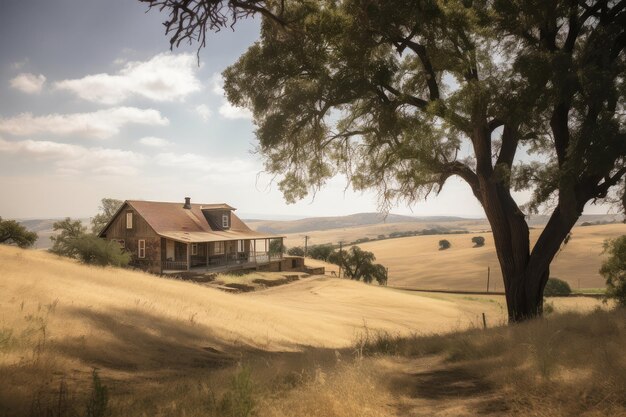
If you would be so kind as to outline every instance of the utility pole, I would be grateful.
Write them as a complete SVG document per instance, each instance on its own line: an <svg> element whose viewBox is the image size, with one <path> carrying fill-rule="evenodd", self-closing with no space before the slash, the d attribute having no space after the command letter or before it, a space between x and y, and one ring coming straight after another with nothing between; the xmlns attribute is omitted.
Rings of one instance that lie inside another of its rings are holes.
<svg viewBox="0 0 626 417"><path fill-rule="evenodd" d="M340 261L339 268L338 277L341 278L341 274L343 261L343 253L342 249L343 243L342 241L339 242L340 256Z"/></svg>
<svg viewBox="0 0 626 417"><path fill-rule="evenodd" d="M487 292L489 292L490 280L490 267L488 266L487 283Z"/></svg>
<svg viewBox="0 0 626 417"><path fill-rule="evenodd" d="M305 235L304 253L304 257L306 258L308 253L308 242L309 236Z"/></svg>

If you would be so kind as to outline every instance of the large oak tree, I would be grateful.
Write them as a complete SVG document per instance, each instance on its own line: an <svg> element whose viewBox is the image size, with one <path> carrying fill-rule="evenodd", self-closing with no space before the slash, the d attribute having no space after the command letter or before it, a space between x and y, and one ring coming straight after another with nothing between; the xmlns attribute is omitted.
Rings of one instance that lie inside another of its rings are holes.
<svg viewBox="0 0 626 417"><path fill-rule="evenodd" d="M288 202L300 199L338 173L346 174L355 189L377 189L383 207L394 201L416 202L433 192L439 192L450 176L462 177L484 208L493 232L497 253L504 279L509 318L514 322L542 314L542 292L549 276L549 265L588 202L603 201L616 190L623 201L626 151L624 94L625 90L626 0L347 0L291 1L223 0L141 0L170 13L165 24L173 46L185 41L206 42L206 31L230 27L245 16L262 16L261 38L225 72L225 88L230 102L253 110L260 152L264 155L267 171L280 175L279 185ZM531 210L549 209L552 216L532 249L523 209ZM522 208L511 194L517 190L533 190L533 199Z"/></svg>

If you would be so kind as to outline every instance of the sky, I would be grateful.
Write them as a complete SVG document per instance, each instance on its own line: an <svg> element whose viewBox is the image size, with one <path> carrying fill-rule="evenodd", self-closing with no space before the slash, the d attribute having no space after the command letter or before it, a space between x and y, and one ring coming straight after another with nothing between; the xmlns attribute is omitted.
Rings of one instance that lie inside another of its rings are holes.
<svg viewBox="0 0 626 417"><path fill-rule="evenodd" d="M184 45L171 51L162 23L166 16L134 0L0 0L0 207L0 216L7 218L89 217L95 214L102 198L183 201L186 196L199 203L224 202L238 208L239 214L262 218L328 216L377 211L378 203L374 192L353 192L342 177L333 178L317 195L291 205L286 204L273 178L263 172L262 158L255 153L255 126L248 110L231 106L224 98L220 73L235 61L259 36L259 23L252 19L239 22L235 31L227 30L208 34L206 47L196 57L197 45ZM400 214L484 217L484 211L461 180L451 179L440 195L410 206L400 204L391 211ZM587 213L605 213L604 207L591 207ZM528 196L521 194L517 196L521 203Z"/></svg>

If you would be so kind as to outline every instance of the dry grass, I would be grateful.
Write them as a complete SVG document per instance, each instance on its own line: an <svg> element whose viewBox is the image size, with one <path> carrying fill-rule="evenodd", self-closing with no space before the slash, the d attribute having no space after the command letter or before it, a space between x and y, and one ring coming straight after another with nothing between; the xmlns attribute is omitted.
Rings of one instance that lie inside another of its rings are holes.
<svg viewBox="0 0 626 417"><path fill-rule="evenodd" d="M503 322L502 297L418 294L328 278L312 278L250 294L234 295L186 282L158 278L142 273L109 268L90 268L40 252L0 247L0 416L41 416L70 417L82 415L91 392L92 369L96 367L109 391L109 416L335 416L472 415L486 407L501 414L534 415L620 415L623 411L625 363L621 351L626 344L625 313L596 311L585 317L573 312L518 326L478 330L480 313L486 312L490 326ZM576 299L554 300L557 311L592 309L597 303Z"/></svg>
<svg viewBox="0 0 626 417"><path fill-rule="evenodd" d="M475 233L477 234L420 236L385 240L359 244L362 249L373 252L378 261L389 268L389 285L403 287L427 289L445 289L485 291L487 282L487 267L491 269L490 287L491 291L503 291L502 277L494 248L493 239L491 233ZM551 276L567 281L573 289L606 287L604 280L598 273L602 259L602 242L607 238L612 238L626 234L626 224L611 224L599 226L576 227L569 242L557 256L551 267ZM480 235L485 237L485 247L474 248L470 237ZM437 249L439 239L448 239L452 245L450 249L441 251ZM531 241L536 240L541 230L534 228L531 232Z"/></svg>

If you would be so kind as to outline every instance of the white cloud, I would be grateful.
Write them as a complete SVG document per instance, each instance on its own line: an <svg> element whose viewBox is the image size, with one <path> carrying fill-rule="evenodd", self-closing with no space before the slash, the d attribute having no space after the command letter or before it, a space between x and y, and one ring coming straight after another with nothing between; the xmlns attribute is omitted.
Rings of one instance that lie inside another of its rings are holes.
<svg viewBox="0 0 626 417"><path fill-rule="evenodd" d="M224 100L224 103L220 106L219 110L219 114L223 117L229 119L247 119L251 120L253 117L252 113L249 109L241 107L234 106L230 103Z"/></svg>
<svg viewBox="0 0 626 417"><path fill-rule="evenodd" d="M160 153L155 158L155 162L160 166L180 169L182 172L190 170L201 172L221 175L235 173L246 174L254 171L256 167L249 161L238 159L214 159L201 155L189 153L182 154L166 153Z"/></svg>
<svg viewBox="0 0 626 417"><path fill-rule="evenodd" d="M211 89L212 92L217 95L224 96L224 92L223 85L224 83L222 75L219 73L214 73L209 80L210 85Z"/></svg>
<svg viewBox="0 0 626 417"><path fill-rule="evenodd" d="M98 147L88 148L82 146L46 141L25 140L21 141L7 141L0 138L0 152L21 155L36 159L53 161L58 173L69 175L87 174L100 175L136 175L145 161L145 156L134 152L117 149L110 149Z"/></svg>
<svg viewBox="0 0 626 417"><path fill-rule="evenodd" d="M139 142L144 145L152 147L161 148L165 147L171 144L169 141L161 138L155 137L144 137L139 140Z"/></svg>
<svg viewBox="0 0 626 417"><path fill-rule="evenodd" d="M30 73L21 73L14 78L10 80L11 87L21 91L25 93L30 94L40 93L46 80L45 76L41 74L37 75Z"/></svg>
<svg viewBox="0 0 626 417"><path fill-rule="evenodd" d="M118 104L134 96L144 97L158 102L169 101L182 101L191 93L199 91L202 86L196 75L198 69L196 57L192 54L180 54L162 53L146 61L137 61L129 62L119 71L115 74L109 74L105 73L89 75L79 79L65 80L55 83L56 88L70 91L81 98L89 101L107 104Z"/></svg>
<svg viewBox="0 0 626 417"><path fill-rule="evenodd" d="M212 112L209 107L205 104L201 104L201 105L196 106L195 110L200 117L201 117L203 121L207 122L212 114Z"/></svg>
<svg viewBox="0 0 626 417"><path fill-rule="evenodd" d="M155 126L169 125L168 119L162 116L159 111L152 109L140 109L133 107L118 107L89 113L61 114L53 114L42 116L34 116L30 113L22 113L17 116L8 118L0 118L0 132L21 136L41 133L59 135L78 135L93 138L104 139L119 133L120 129L127 124L139 124Z"/></svg>

